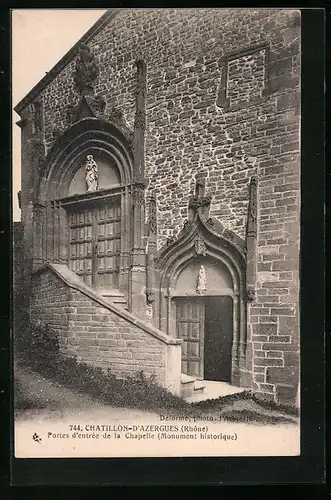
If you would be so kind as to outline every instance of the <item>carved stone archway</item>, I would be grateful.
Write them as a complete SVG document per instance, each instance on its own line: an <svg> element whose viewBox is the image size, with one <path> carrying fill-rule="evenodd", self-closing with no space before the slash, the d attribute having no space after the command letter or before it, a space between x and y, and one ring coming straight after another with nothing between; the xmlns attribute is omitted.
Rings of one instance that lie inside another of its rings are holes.
<svg viewBox="0 0 331 500"><path fill-rule="evenodd" d="M129 134L125 134L118 126L95 117L88 116L81 119L73 124L58 138L48 154L41 168L40 178L35 202L34 225L34 268L39 267L43 262L68 263L69 214L68 210L72 207L95 204L117 199L120 207L121 228L120 235L119 291L124 294L129 304L131 298L132 282L136 281L132 274L132 253L138 249L139 254L144 252L141 248L144 235L142 229L144 218L144 192L145 186L141 179L138 180L134 170L134 154L132 144L129 139ZM90 192L86 192L72 196L69 191L72 180L82 167L88 155L100 158L106 163L112 164L118 173L119 182L117 186Z"/></svg>
<svg viewBox="0 0 331 500"><path fill-rule="evenodd" d="M133 154L131 145L127 138L123 133L115 124L98 119L94 117L86 117L75 123L64 132L57 140L49 152L42 167L42 171L39 184L38 197L38 202L45 202L66 197L67 195L70 181L80 166L81 162L89 151L92 153L98 152L115 162L119 172L121 180L121 185L129 185L134 180L133 167Z"/></svg>
<svg viewBox="0 0 331 500"><path fill-rule="evenodd" d="M216 263L225 268L231 277L232 287L226 291L227 295L231 295L233 302L233 331L232 354L232 370L231 383L240 384L240 363L244 360L247 341L246 327L246 257L245 253L246 243L241 238L231 231L226 229L217 220L205 217L202 211L198 210L193 220L186 222L183 229L176 240L162 248L156 261L156 266L159 271L159 292L157 301L159 328L171 335L175 335L174 326L173 299L178 295L174 292L178 276L189 263L197 259L207 263L211 262ZM192 292L189 296L197 298L198 293ZM225 292L220 289L219 296Z"/></svg>

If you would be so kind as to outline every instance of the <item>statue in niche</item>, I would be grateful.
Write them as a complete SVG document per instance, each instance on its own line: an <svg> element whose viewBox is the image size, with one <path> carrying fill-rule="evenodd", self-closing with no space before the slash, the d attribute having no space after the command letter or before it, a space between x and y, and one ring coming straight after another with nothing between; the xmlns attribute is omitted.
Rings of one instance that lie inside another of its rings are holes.
<svg viewBox="0 0 331 500"><path fill-rule="evenodd" d="M88 192L96 191L98 188L98 167L93 157L93 155L88 155L86 160L85 169L85 173L86 187Z"/></svg>
<svg viewBox="0 0 331 500"><path fill-rule="evenodd" d="M196 290L197 294L202 295L207 289L207 283L205 267L202 264L199 270L197 284L197 288Z"/></svg>

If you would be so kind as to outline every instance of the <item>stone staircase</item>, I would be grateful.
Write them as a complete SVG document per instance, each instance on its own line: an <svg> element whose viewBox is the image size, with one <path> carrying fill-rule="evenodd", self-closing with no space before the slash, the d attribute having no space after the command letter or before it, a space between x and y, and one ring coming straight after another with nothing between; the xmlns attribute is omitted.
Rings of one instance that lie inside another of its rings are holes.
<svg viewBox="0 0 331 500"><path fill-rule="evenodd" d="M294 400L296 405L298 408L300 405L300 397L299 392L297 388L295 388L294 384L280 383L278 383L276 387L277 400L282 404L293 404Z"/></svg>
<svg viewBox="0 0 331 500"><path fill-rule="evenodd" d="M200 381L195 378L182 373L181 376L181 395L184 399L192 397L199 394L199 395L203 394L204 388L204 386L203 381Z"/></svg>
<svg viewBox="0 0 331 500"><path fill-rule="evenodd" d="M124 295L117 290L113 289L108 289L106 290L102 290L98 291L98 292L107 303L112 303L128 311L128 307L127 300Z"/></svg>
<svg viewBox="0 0 331 500"><path fill-rule="evenodd" d="M205 380L198 380L195 378L182 373L181 376L181 396L186 402L192 403L212 399L216 399L222 396L243 392L247 389L232 385L226 382L222 382Z"/></svg>
<svg viewBox="0 0 331 500"><path fill-rule="evenodd" d="M185 396L184 398L187 402L192 403L207 400L217 399L217 398L239 393L244 392L246 388L242 388L229 384L231 383L224 382L212 381L207 380L195 381L195 385L194 390L191 395ZM199 389L203 386L202 390Z"/></svg>

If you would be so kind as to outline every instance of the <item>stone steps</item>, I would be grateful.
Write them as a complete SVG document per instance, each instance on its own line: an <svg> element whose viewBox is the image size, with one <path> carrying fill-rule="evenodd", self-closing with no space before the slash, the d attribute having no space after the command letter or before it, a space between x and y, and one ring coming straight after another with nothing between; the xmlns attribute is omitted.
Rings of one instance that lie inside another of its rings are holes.
<svg viewBox="0 0 331 500"><path fill-rule="evenodd" d="M203 381L199 381L195 378L182 373L181 376L181 396L185 399L191 397L192 397L197 394L202 394L204 390L204 386Z"/></svg>
<svg viewBox="0 0 331 500"><path fill-rule="evenodd" d="M122 294L116 290L100 290L102 291L98 291L98 292L106 302L115 304L128 311L128 307L127 300L124 295L125 294Z"/></svg>
<svg viewBox="0 0 331 500"><path fill-rule="evenodd" d="M216 399L223 396L243 392L246 390L243 388L237 387L228 383L224 382L211 381L207 380L200 381L196 381L196 387L203 386L203 390L201 391L195 390L192 394L183 398L188 402L197 402L212 399Z"/></svg>
<svg viewBox="0 0 331 500"><path fill-rule="evenodd" d="M278 383L277 386L277 400L281 402L283 404L293 404L293 401L295 401L297 407L301 406L300 405L300 398L298 389L295 388L292 384L282 383Z"/></svg>

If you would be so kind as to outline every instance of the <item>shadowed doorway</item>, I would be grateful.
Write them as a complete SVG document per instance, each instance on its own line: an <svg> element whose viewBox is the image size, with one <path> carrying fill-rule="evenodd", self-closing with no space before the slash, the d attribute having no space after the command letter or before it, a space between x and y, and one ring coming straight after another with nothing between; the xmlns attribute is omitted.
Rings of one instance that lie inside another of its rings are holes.
<svg viewBox="0 0 331 500"><path fill-rule="evenodd" d="M233 303L232 298L228 296L222 297L211 297L205 298L204 344L204 380L231 382L231 356L233 332Z"/></svg>
<svg viewBox="0 0 331 500"><path fill-rule="evenodd" d="M216 381L222 381L231 383L231 356L233 333L233 302L230 296L218 296L216 297L200 297L180 298L176 299L177 321L177 337L183 339L182 350L182 372L188 375L202 379Z"/></svg>

